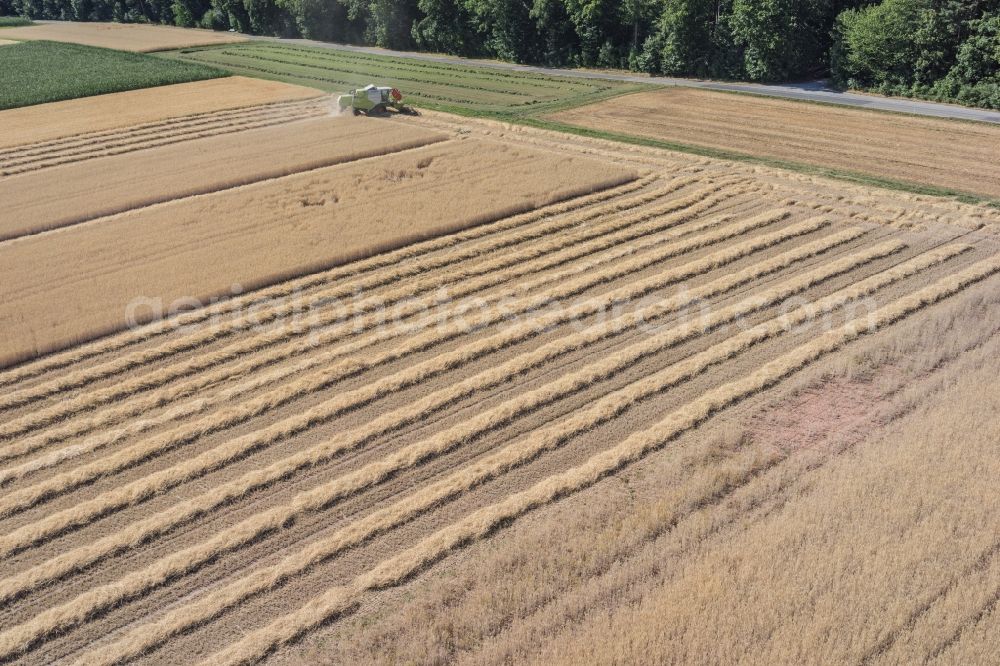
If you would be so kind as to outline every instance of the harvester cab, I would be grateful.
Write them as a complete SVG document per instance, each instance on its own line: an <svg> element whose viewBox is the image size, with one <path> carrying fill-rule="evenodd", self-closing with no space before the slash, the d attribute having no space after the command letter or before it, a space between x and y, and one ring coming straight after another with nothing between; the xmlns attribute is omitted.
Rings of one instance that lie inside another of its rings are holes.
<svg viewBox="0 0 1000 666"><path fill-rule="evenodd" d="M372 84L349 92L338 97L338 105L341 112L351 111L355 114L375 115L383 113L390 109L403 113L412 113L412 110L403 103L403 97L398 89L391 87L379 87Z"/></svg>

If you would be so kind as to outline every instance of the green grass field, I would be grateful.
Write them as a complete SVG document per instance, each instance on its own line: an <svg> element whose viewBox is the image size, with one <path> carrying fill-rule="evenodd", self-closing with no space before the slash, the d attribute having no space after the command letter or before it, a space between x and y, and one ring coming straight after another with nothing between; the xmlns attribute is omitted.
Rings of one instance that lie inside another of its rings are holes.
<svg viewBox="0 0 1000 666"><path fill-rule="evenodd" d="M423 108L462 114L496 117L513 117L545 113L642 89L642 86L611 81L593 81L508 71L473 65L456 65L324 49L260 42L256 43L189 49L157 54L182 61L221 67L233 73L272 79L318 88L330 92L344 91L371 83L394 85L402 90L408 101Z"/></svg>
<svg viewBox="0 0 1000 666"><path fill-rule="evenodd" d="M17 27L29 26L33 24L32 21L26 18L13 16L0 16L0 28Z"/></svg>
<svg viewBox="0 0 1000 666"><path fill-rule="evenodd" d="M165 60L145 55L70 44L41 41L34 41L5 46L0 59L0 110L81 97L227 76L227 72L192 63Z"/></svg>

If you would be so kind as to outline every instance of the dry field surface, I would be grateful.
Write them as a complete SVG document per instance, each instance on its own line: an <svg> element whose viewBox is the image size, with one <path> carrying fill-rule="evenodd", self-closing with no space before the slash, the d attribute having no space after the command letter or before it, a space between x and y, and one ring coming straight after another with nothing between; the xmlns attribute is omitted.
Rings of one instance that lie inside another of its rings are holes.
<svg viewBox="0 0 1000 666"><path fill-rule="evenodd" d="M269 106L316 100L323 95L314 89L270 81L240 77L228 77L50 103L0 112L0 160L31 148L40 149L59 148L78 140L88 141L100 137L108 138L110 130L148 133L179 122L196 126L199 121L222 120L217 115L258 107L257 111L267 111Z"/></svg>
<svg viewBox="0 0 1000 666"><path fill-rule="evenodd" d="M12 40L0 39L0 46L4 46L14 44L18 42Z"/></svg>
<svg viewBox="0 0 1000 666"><path fill-rule="evenodd" d="M153 300L169 311L175 303L189 309L191 297L199 302L320 270L426 238L480 224L629 180L635 172L585 158L550 154L482 139L446 141L440 133L401 124L350 118L325 119L326 124L345 126L325 149L318 144L309 159L325 157L336 166L297 165L305 169L272 179L276 160L261 159L228 172L214 169L219 179L255 180L250 184L95 218L46 233L18 237L0 244L0 280L4 285L4 299L0 307L0 325L7 334L0 352L0 366L124 328L129 320L148 318L159 307L133 304ZM55 209L43 203L36 218L26 191L22 221L33 221L37 230L54 225ZM227 154L216 156L239 162L251 136L240 135ZM317 141L332 137L308 123L287 127ZM81 200L92 209L111 204L102 188ZM75 174L80 191L93 184L90 160ZM63 179L64 167L38 172L38 178ZM143 163L144 153L116 168L121 179L132 162ZM157 183L144 190L162 200L167 192ZM128 182L117 186L120 199L130 197ZM13 176L10 180L16 187L23 177Z"/></svg>
<svg viewBox="0 0 1000 666"><path fill-rule="evenodd" d="M0 224L0 241L176 199L223 190L243 185L384 154L390 149L414 148L445 137L403 127L353 118L329 119L325 102L249 109L184 124L174 122L168 127L127 136L123 133L42 150L12 152L0 156L0 176L18 175L12 178L0 178L0 197L6 214ZM73 201L73 207L65 206L67 198Z"/></svg>
<svg viewBox="0 0 1000 666"><path fill-rule="evenodd" d="M215 285L313 271L203 308L94 340L0 372L0 659L32 664L197 663L495 663L690 658L696 661L794 661L956 659L986 654L996 624L1000 569L996 437L971 435L991 411L972 412L974 400L940 402L949 415L939 422L926 399L957 383L978 396L988 380L972 372L1000 348L998 211L710 160L428 113L379 123L381 137L425 137L429 145L123 213L0 243L0 265L22 294L8 312L25 312L30 302L91 303L74 317L87 318L126 284L162 287L173 276L210 276ZM332 256L390 243L399 233L416 242L326 270L313 270ZM49 252L60 256L33 287L17 275Z"/></svg>
<svg viewBox="0 0 1000 666"><path fill-rule="evenodd" d="M555 119L578 126L696 146L700 146L809 164L993 197L1000 197L1000 127L982 123L969 123L875 113L867 111L706 91L677 87L623 97L610 102L572 109L555 115Z"/></svg>
<svg viewBox="0 0 1000 666"><path fill-rule="evenodd" d="M34 25L4 29L4 35L12 39L25 41L38 40L75 43L90 46L137 52L150 52L198 46L206 46L246 41L245 37L232 33L157 25L113 23L56 21L48 22L42 21Z"/></svg>

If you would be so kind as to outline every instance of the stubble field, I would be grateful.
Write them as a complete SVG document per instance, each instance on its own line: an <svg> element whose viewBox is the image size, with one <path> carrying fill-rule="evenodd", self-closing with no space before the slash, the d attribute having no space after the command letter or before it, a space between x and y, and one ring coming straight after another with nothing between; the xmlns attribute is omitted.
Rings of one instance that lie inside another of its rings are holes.
<svg viewBox="0 0 1000 666"><path fill-rule="evenodd" d="M578 126L665 141L796 162L994 198L1000 197L1000 165L994 157L1000 152L1000 128L984 123L971 123L898 115L873 113L869 111L677 87L626 96L607 104L577 107L554 115L556 120Z"/></svg>
<svg viewBox="0 0 1000 666"><path fill-rule="evenodd" d="M63 101L2 111L4 121L0 128L0 144L5 156L18 155L33 148L39 153L64 152L78 141L91 142L96 138L115 138L115 134L146 136L176 125L200 127L207 121L220 121L214 114L260 107L253 111L270 111L275 105L320 98L322 94L314 89L274 82L240 77L229 77ZM222 122L232 122L227 116Z"/></svg>
<svg viewBox="0 0 1000 666"><path fill-rule="evenodd" d="M971 590L995 583L995 512L960 513L951 506L898 514L903 536L884 531L886 555L865 554L866 540L824 514L823 492L856 511L905 496L927 455L951 470L926 488L983 487L994 469L961 463L935 432L923 433L919 448L880 457L853 449L864 437L829 443L807 427L838 414L857 415L854 429L918 428L901 419L942 383L995 348L999 211L944 200L873 190L771 170L436 114L386 120L320 117L308 111L273 127L201 136L166 145L138 143L120 156L84 142L83 163L60 162L0 177L0 188L72 174L85 186L83 164L102 165L116 178L115 215L68 220L23 198L23 221L0 246L4 275L9 360L62 346L66 349L0 371L0 660L46 663L442 662L571 661L596 652L602 660L683 653L724 660L750 644L759 660L793 660L812 649L873 660L901 655L977 654L987 640L995 600ZM77 345L73 340L119 327L126 298L209 296L239 281L247 293ZM822 580L860 587L871 575L852 556L871 568L911 576L857 600L840 642L830 640ZM188 194L181 172L162 172L157 150L211 171L212 156L228 144L236 172L216 176L218 191ZM930 535L934 551L941 605L911 593L913 546ZM129 162L159 174L170 201L149 204L129 197ZM950 549L945 529L957 516L986 535ZM736 599L748 606L728 634L703 629ZM254 136L289 144L283 165L256 157ZM897 641L923 621L937 628L941 639L914 646ZM781 547L810 539L810 566L783 578L798 562ZM790 609L813 612L814 631L796 633L785 623ZM744 592L763 580L777 587L763 600ZM845 534L857 540L855 550L822 547ZM326 138L311 153L293 131ZM138 130L123 126L101 137L133 136ZM823 398L809 420L810 390ZM854 464L865 472L843 484ZM761 558L786 568L752 566Z"/></svg>
<svg viewBox="0 0 1000 666"><path fill-rule="evenodd" d="M206 30L181 28L172 26L130 23L76 22L70 21L36 21L33 25L7 28L3 34L10 39L27 41L44 40L79 44L89 46L137 52L150 52L196 46L234 43L246 41L246 37L236 34Z"/></svg>

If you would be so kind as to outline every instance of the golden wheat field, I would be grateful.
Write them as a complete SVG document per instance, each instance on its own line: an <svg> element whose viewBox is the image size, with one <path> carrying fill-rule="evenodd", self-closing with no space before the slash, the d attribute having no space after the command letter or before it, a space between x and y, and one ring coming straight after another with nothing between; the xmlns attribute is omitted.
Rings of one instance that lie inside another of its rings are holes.
<svg viewBox="0 0 1000 666"><path fill-rule="evenodd" d="M233 43L247 41L245 36L225 32L136 23L120 23L53 21L41 21L34 25L21 27L5 28L5 35L17 41L44 40L74 43L91 46L138 52L150 52L190 47Z"/></svg>
<svg viewBox="0 0 1000 666"><path fill-rule="evenodd" d="M1000 343L999 210L672 153L433 113L387 119L329 118L308 102L275 123L234 128L216 116L181 142L128 125L45 147L18 145L0 181L20 211L0 243L5 368L0 377L0 663L505 663L974 661L993 652L1000 583L996 422L988 389ZM56 179L75 184L83 212L73 219L23 192L51 187ZM124 311L136 297L182 306L128 325ZM108 196L88 201L88 165L109 175ZM210 171L211 191L191 191L184 165ZM129 164L157 179L137 197ZM287 149L271 162L259 148L264 142Z"/></svg>

